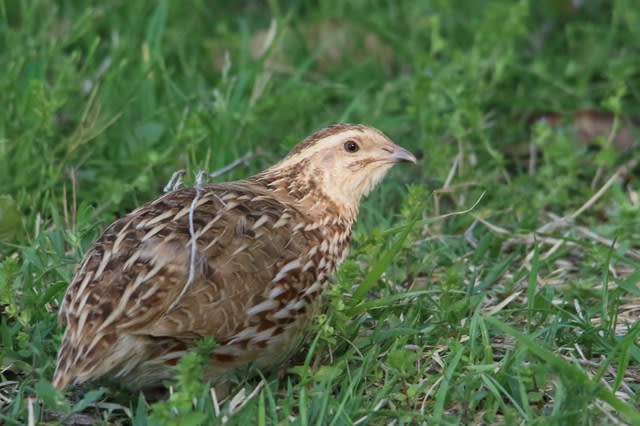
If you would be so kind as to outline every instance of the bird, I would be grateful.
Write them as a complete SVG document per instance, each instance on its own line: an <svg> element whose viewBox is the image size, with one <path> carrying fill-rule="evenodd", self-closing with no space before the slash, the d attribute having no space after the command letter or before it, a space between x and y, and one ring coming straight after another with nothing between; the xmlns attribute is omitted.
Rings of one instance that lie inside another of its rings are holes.
<svg viewBox="0 0 640 426"><path fill-rule="evenodd" d="M52 384L59 390L107 377L134 391L160 386L174 375L176 363L206 337L217 343L208 355L205 379L218 382L249 366L265 371L279 367L299 350L312 319L321 309L322 295L338 265L347 257L361 200L369 194L396 162L416 163L415 156L374 127L361 124L334 124L315 132L300 142L278 163L246 179L221 183L207 183L173 190L145 204L111 224L83 256L60 304L58 319L65 328L58 354Z"/></svg>

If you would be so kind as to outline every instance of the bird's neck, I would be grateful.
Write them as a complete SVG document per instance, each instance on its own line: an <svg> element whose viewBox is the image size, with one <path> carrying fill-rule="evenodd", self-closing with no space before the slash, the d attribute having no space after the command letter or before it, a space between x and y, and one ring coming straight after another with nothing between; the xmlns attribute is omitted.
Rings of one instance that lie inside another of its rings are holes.
<svg viewBox="0 0 640 426"><path fill-rule="evenodd" d="M304 163L297 166L282 168L274 168L268 169L252 177L251 179L279 195L290 199L298 205L300 209L314 218L335 223L340 222L350 228L355 221L358 213L358 203L346 202L330 195L323 187L323 172L319 169L310 174Z"/></svg>

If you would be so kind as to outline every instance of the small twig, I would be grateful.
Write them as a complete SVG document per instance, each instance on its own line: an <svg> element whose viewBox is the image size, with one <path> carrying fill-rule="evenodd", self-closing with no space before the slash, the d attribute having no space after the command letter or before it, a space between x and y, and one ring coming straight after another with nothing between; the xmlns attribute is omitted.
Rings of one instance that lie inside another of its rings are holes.
<svg viewBox="0 0 640 426"><path fill-rule="evenodd" d="M480 202L483 198L486 193L487 192L483 192L471 207L463 210L451 212L445 214L439 215L434 216L428 219L418 222L418 224L427 224L453 216L463 215L468 213L475 209ZM423 242L428 241L434 237L432 235L431 237L425 238L414 242L414 244Z"/></svg>
<svg viewBox="0 0 640 426"><path fill-rule="evenodd" d="M609 148L612 144L618 132L620 125L620 119L615 113L613 117L613 122L610 130L606 140L603 147L604 149ZM591 188L594 189L602 173L603 167L601 164L597 169L592 180L591 184Z"/></svg>
<svg viewBox="0 0 640 426"><path fill-rule="evenodd" d="M486 312L490 315L494 315L500 311L506 306L512 302L512 301L518 297L519 297L522 292L523 291L519 290L511 294L503 300L497 304L488 308Z"/></svg>
<svg viewBox="0 0 640 426"><path fill-rule="evenodd" d="M544 225L540 227L536 230L536 233L547 233L574 221L577 217L593 205L609 188L627 169L627 166L622 166L614 173L602 187L579 208L571 214L560 218Z"/></svg>
<svg viewBox="0 0 640 426"><path fill-rule="evenodd" d="M223 174L227 173L241 165L246 165L250 159L254 156L253 152L248 152L241 157L229 164L224 166L221 168L208 174L209 179L214 179L218 177Z"/></svg>
<svg viewBox="0 0 640 426"><path fill-rule="evenodd" d="M92 405L95 407L102 410L107 410L111 412L118 410L122 410L127 417L133 420L133 415L131 409L123 405L115 403L107 402L97 402Z"/></svg>
<svg viewBox="0 0 640 426"><path fill-rule="evenodd" d="M202 186L205 181L206 172L201 171L197 174L195 187L196 193L191 204L188 217L189 223L189 230L191 242L189 274L187 281L178 296L169 308L169 311L175 307L184 295L194 280L195 279L196 259L198 253L197 244L197 237L194 224L194 216L197 205L201 197L202 190Z"/></svg>
<svg viewBox="0 0 640 426"><path fill-rule="evenodd" d="M201 173L207 174L209 179L214 179L236 168L241 165L246 165L253 156L254 152L248 152L241 157L226 165L219 169L212 172L201 172ZM184 178L187 170L181 169L173 173L170 179L164 187L163 190L164 193L174 191L181 188L184 182Z"/></svg>
<svg viewBox="0 0 640 426"><path fill-rule="evenodd" d="M504 228L500 227L489 222L485 219L481 217L478 215L473 215L476 220L484 225L490 230L497 234L505 235L509 235L513 234L513 233Z"/></svg>
<svg viewBox="0 0 640 426"><path fill-rule="evenodd" d="M623 378L620 383L620 388L622 388L626 394L630 395L634 395L635 393L625 381ZM609 374L616 379L617 375L617 371L612 367L614 366L609 365L608 370Z"/></svg>
<svg viewBox="0 0 640 426"><path fill-rule="evenodd" d="M585 321L585 319L582 308L578 299L574 298L573 300L574 304L574 307L579 318L583 321ZM575 347L580 353L583 358L584 358L584 356L579 346L576 343Z"/></svg>
<svg viewBox="0 0 640 426"><path fill-rule="evenodd" d="M438 220L448 218L448 217L462 215L470 212L475 209L475 208L480 202L483 198L485 196L486 192L482 192L478 199L476 200L472 206L466 209L458 211L451 212L434 217L433 220Z"/></svg>
<svg viewBox="0 0 640 426"><path fill-rule="evenodd" d="M258 384L249 395L246 395L246 391L244 387L233 397L229 403L229 416L224 415L221 420L222 424L226 424L230 420L230 416L240 411L250 400L254 398L263 387L265 383L264 380L258 383Z"/></svg>
<svg viewBox="0 0 640 426"><path fill-rule="evenodd" d="M216 419L220 417L220 408L217 396L217 393L214 386L210 388L210 393L214 410L215 415Z"/></svg>
<svg viewBox="0 0 640 426"><path fill-rule="evenodd" d="M460 189L463 189L474 186L480 186L476 183L467 181L468 182L460 182L443 187L434 190L432 191L436 194L450 194L455 192Z"/></svg>
<svg viewBox="0 0 640 426"><path fill-rule="evenodd" d="M165 193L177 190L182 186L184 177L186 174L186 170L180 169L172 174L171 178L163 188L163 192Z"/></svg>
<svg viewBox="0 0 640 426"><path fill-rule="evenodd" d="M461 160L461 156L459 152L454 158L454 160L447 177L442 187L442 188L446 188L449 187L458 168L458 166Z"/></svg>
<svg viewBox="0 0 640 426"><path fill-rule="evenodd" d="M459 165L462 158L461 152L458 152L454 158L452 165L446 178L441 190L446 190L450 185L452 180L455 175ZM438 191L434 191L435 197L434 196L435 207L435 211L436 215L440 215L439 202Z"/></svg>
<svg viewBox="0 0 640 426"><path fill-rule="evenodd" d="M566 240L562 239L561 239L553 243L551 248L544 253L540 255L540 259L543 260L547 259L563 246L566 244ZM531 251L527 257L527 261L529 262L533 259L534 251Z"/></svg>
<svg viewBox="0 0 640 426"><path fill-rule="evenodd" d="M473 231L478 221L476 218L469 227L465 230L464 235L465 239L468 243L473 249L477 248L478 243L477 242L473 234Z"/></svg>
<svg viewBox="0 0 640 426"><path fill-rule="evenodd" d="M31 397L27 399L28 404L27 409L28 407L28 425L30 426L34 426L36 425L35 421L35 417L34 408L35 399Z"/></svg>
<svg viewBox="0 0 640 426"><path fill-rule="evenodd" d="M575 229L581 234L585 237L597 242L608 247L612 247L614 243L614 240L603 237L599 235L585 227L581 226L576 226ZM628 249L626 253L628 256L636 260L640 260L640 251L632 249Z"/></svg>

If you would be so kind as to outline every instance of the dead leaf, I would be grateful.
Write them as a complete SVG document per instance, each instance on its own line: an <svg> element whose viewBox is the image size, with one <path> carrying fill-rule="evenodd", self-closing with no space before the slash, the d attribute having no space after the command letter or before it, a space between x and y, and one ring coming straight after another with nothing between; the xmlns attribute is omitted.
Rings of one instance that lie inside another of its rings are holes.
<svg viewBox="0 0 640 426"><path fill-rule="evenodd" d="M604 112L588 109L576 110L571 115L552 113L539 114L530 119L528 123L532 124L540 120L546 120L550 126L556 128L566 122L573 127L576 141L584 144L588 144L599 138L603 138L606 140L610 137L615 121L615 117L612 113ZM612 145L618 152L626 152L638 146L640 139L640 119L632 117L628 119L620 118L617 130L612 139Z"/></svg>

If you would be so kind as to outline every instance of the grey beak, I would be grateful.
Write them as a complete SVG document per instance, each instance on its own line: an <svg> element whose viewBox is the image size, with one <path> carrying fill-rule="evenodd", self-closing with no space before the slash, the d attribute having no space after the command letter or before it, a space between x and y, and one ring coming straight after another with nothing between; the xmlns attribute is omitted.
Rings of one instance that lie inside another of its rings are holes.
<svg viewBox="0 0 640 426"><path fill-rule="evenodd" d="M394 144L393 148L393 152L391 157L394 162L403 162L416 163L416 157L412 153L405 149L399 146Z"/></svg>

